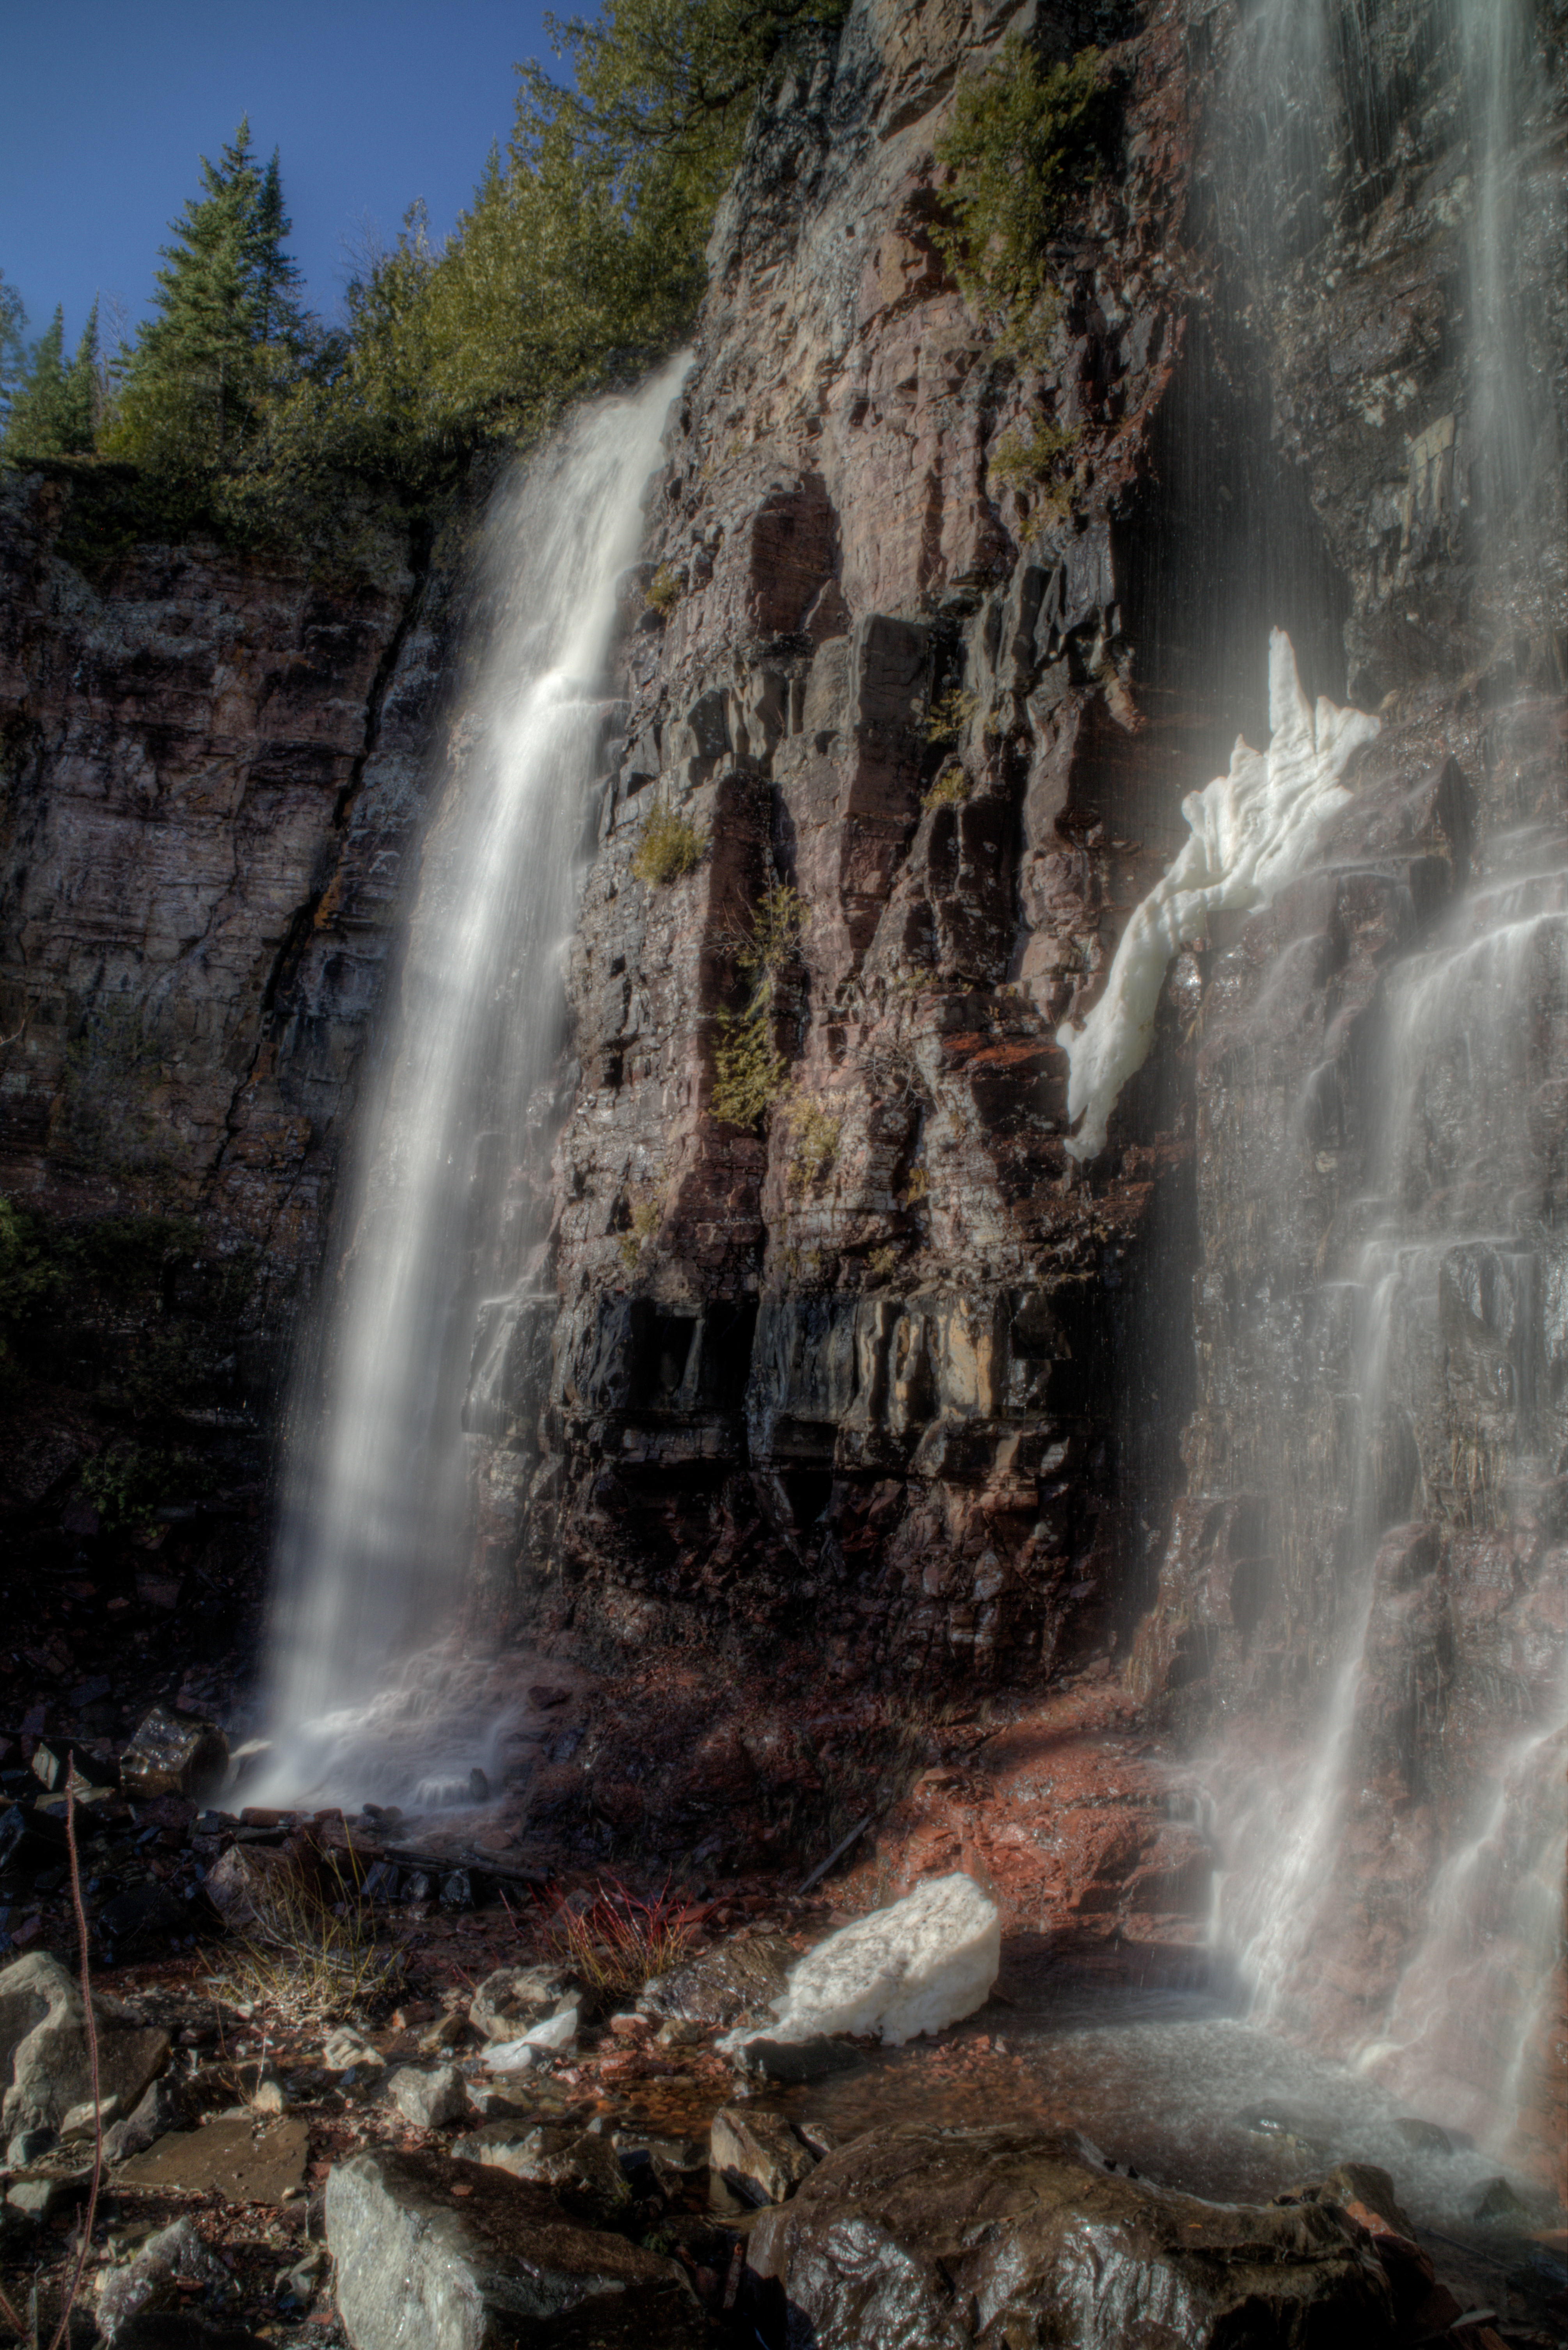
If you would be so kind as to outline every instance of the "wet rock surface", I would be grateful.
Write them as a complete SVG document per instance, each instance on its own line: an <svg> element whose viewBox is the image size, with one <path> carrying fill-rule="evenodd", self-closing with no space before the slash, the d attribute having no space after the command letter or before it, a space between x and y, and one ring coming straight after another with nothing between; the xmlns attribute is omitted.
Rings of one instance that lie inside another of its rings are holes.
<svg viewBox="0 0 1568 2350"><path fill-rule="evenodd" d="M1373 2345L1391 2338L1392 2308L1386 2279L1336 2205L1250 2210L1203 2204L1109 2173L1084 2141L1004 2130L949 2132L911 2127L873 2133L823 2161L787 2207L760 2221L748 2239L747 2268L771 2344L807 2339L827 2350L913 2342L947 2345L1058 2339L1113 2350L1144 2335L1193 2344L1304 2345L1316 2340Z"/></svg>

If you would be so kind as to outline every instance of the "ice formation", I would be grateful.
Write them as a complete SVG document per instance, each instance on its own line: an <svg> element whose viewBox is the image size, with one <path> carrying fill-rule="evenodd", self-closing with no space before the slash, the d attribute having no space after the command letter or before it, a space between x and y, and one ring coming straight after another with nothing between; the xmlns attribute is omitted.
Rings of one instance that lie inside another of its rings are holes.
<svg viewBox="0 0 1568 2350"><path fill-rule="evenodd" d="M904 1899L862 1917L828 1938L791 1969L784 1997L773 2002L779 2022L765 2037L796 2043L827 2033L873 2033L894 2046L922 2033L933 2033L972 2013L989 1997L1000 1966L1000 1929L997 1908L971 1877L958 1872L923 1883Z"/></svg>
<svg viewBox="0 0 1568 2350"><path fill-rule="evenodd" d="M1184 943L1206 940L1208 918L1218 910L1262 906L1308 864L1324 821L1348 803L1350 795L1339 780L1353 753L1380 731L1376 718L1319 697L1314 710L1302 689L1290 638L1275 629L1270 638L1270 744L1261 754L1238 736L1228 773L1182 802L1191 836L1164 876L1136 909L1117 946L1104 993L1079 1031L1065 1023L1056 1034L1070 1060L1069 1118L1084 1120L1066 1148L1080 1161L1096 1157L1105 1145L1107 1119L1123 1086L1146 1059L1167 963Z"/></svg>

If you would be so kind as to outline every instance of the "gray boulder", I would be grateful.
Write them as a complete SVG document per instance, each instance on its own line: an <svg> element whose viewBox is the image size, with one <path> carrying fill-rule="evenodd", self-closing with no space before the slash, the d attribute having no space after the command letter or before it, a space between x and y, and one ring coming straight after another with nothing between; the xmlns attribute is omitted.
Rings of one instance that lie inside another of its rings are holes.
<svg viewBox="0 0 1568 2350"><path fill-rule="evenodd" d="M489 2041L502 2043L520 2038L535 2025L571 2008L584 2009L586 1996L580 1981L566 1968L545 1964L498 1969L481 1982L470 2004L469 2021Z"/></svg>
<svg viewBox="0 0 1568 2350"><path fill-rule="evenodd" d="M67 2112L92 2095L92 2083L83 2001L76 1978L48 1954L37 1952L0 1971L0 2080L6 2084L0 2107L0 2131L6 2137L41 2125L57 2130ZM119 2002L98 1996L92 2004L99 2042L99 2095L103 2100L118 2096L119 2111L130 2113L167 2060L171 2044L167 2032L140 2023Z"/></svg>
<svg viewBox="0 0 1568 2350"><path fill-rule="evenodd" d="M470 2107L464 2078L455 2066L447 2064L428 2072L417 2067L400 2067L391 2076L385 2094L404 2118L419 2126L436 2129L465 2117Z"/></svg>
<svg viewBox="0 0 1568 2350"><path fill-rule="evenodd" d="M1332 2342L1335 2350L1369 2350L1394 2338L1388 2281L1343 2210L1331 2202L1255 2208L1215 2204L1110 2173L1085 2140L1014 2126L961 2128L910 2125L871 2131L823 2160L787 2204L762 2215L748 2238L748 2270L763 2337L812 2343L815 2350L888 2350L919 2342L923 2350L998 2350L1010 2343L1071 2343L1079 2350L1121 2350L1133 2342L1181 2344L1183 2350L1303 2350Z"/></svg>
<svg viewBox="0 0 1568 2350"><path fill-rule="evenodd" d="M780 2204L785 2201L812 2172L816 2158L781 2116L731 2107L720 2110L711 2126L710 2166L733 2191L753 2204Z"/></svg>
<svg viewBox="0 0 1568 2350"><path fill-rule="evenodd" d="M105 2158L113 2165L149 2149L161 2136L182 2127L190 2117L190 2107L179 2084L170 2074L161 2074L151 2084L131 2113L105 2131Z"/></svg>
<svg viewBox="0 0 1568 2350"><path fill-rule="evenodd" d="M711 2340L705 2319L673 2263L619 2237L589 2230L567 2219L546 2189L472 2163L375 2149L335 2166L328 2177L325 2200L327 2238L335 2263L338 2307L352 2350L597 2350L612 2343L639 2350L694 2350Z"/></svg>

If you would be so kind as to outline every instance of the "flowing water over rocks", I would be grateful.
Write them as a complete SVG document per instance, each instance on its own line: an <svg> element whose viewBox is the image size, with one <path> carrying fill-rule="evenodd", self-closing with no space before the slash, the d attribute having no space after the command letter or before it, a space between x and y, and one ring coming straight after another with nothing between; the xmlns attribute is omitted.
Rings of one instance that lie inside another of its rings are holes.
<svg viewBox="0 0 1568 2350"><path fill-rule="evenodd" d="M452 715L452 780L426 845L401 983L401 1025L379 1101L364 1121L359 1192L348 1220L321 1367L307 1362L296 1403L298 1439L279 1575L271 1713L278 1757L270 1794L375 1793L429 1804L485 1758L405 1659L418 1637L452 1612L452 1565L466 1520L463 1396L471 1363L480 1415L493 1364L527 1347L555 1306L535 1290L565 1011L559 973L593 784L616 726L617 702L604 666L617 617L617 579L638 547L639 501L683 363L657 377L635 401L590 410L498 500L486 524L485 576L472 628L478 676Z"/></svg>

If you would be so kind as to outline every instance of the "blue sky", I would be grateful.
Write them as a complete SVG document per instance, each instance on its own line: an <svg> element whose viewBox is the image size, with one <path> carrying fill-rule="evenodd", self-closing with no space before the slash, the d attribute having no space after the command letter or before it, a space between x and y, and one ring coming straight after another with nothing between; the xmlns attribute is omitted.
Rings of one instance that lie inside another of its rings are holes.
<svg viewBox="0 0 1568 2350"><path fill-rule="evenodd" d="M8 14L0 92L0 270L25 299L35 335L62 301L68 338L78 332L95 292L119 294L135 317L146 309L168 224L197 185L200 154L215 154L246 111L262 153L278 145L293 233L289 246L306 272L311 306L331 315L347 269L341 243L369 213L389 241L411 199L424 197L435 234L445 234L472 192L490 143L511 129L515 60L535 55L557 70L535 0L444 0L438 7L400 0L21 0Z"/></svg>

